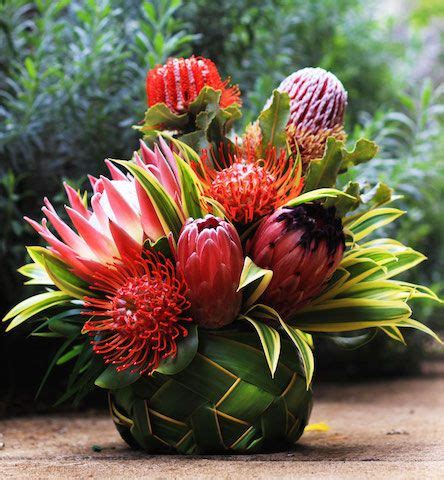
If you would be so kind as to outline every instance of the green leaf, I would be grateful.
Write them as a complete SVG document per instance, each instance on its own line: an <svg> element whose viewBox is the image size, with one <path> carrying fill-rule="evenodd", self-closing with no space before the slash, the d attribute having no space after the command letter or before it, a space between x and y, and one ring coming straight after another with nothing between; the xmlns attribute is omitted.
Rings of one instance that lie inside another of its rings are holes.
<svg viewBox="0 0 444 480"><path fill-rule="evenodd" d="M282 148L286 147L286 127L289 119L290 111L290 103L288 93L274 90L271 105L266 109L261 112L258 119L262 134L262 146L265 150L269 145Z"/></svg>
<svg viewBox="0 0 444 480"><path fill-rule="evenodd" d="M109 365L99 376L95 381L95 385L101 388L112 390L123 388L132 384L141 378L140 374L131 372L131 368L128 368L122 371L118 372L116 369L115 365Z"/></svg>
<svg viewBox="0 0 444 480"><path fill-rule="evenodd" d="M219 107L221 94L221 90L215 90L209 86L205 86L199 93L195 100L189 105L189 111L197 117L200 112L212 113L216 114ZM197 127L202 128L205 130L209 127L203 123ZM204 124L207 128L203 128ZM208 121L211 122L212 118Z"/></svg>
<svg viewBox="0 0 444 480"><path fill-rule="evenodd" d="M18 269L18 272L26 277L30 278L30 280L26 281L24 285L55 285L49 277L44 267L39 264L34 262L35 263L30 263L23 266Z"/></svg>
<svg viewBox="0 0 444 480"><path fill-rule="evenodd" d="M2 321L12 320L5 331L9 331L38 313L47 309L69 302L72 298L71 296L67 295L63 292L57 291L52 291L45 293L36 295L21 302L10 310L5 316Z"/></svg>
<svg viewBox="0 0 444 480"><path fill-rule="evenodd" d="M203 190L200 182L195 173L192 169L189 164L176 154L174 154L176 161L180 178L181 187L182 207L186 216L186 217L199 218L203 217L208 212L203 212L201 205L202 203Z"/></svg>
<svg viewBox="0 0 444 480"><path fill-rule="evenodd" d="M44 266L46 271L53 282L59 289L72 297L79 299L82 299L86 296L96 296L87 288L88 284L69 271L69 267L64 263L52 256L52 255L44 253Z"/></svg>
<svg viewBox="0 0 444 480"><path fill-rule="evenodd" d="M79 355L82 349L82 345L75 345L74 347L65 354L63 355L57 360L56 365L62 365L68 362L72 359Z"/></svg>
<svg viewBox="0 0 444 480"><path fill-rule="evenodd" d="M380 331L381 330L388 336L394 340L395 340L406 345L405 339L404 338L398 327L394 326L388 326L384 327L380 327Z"/></svg>
<svg viewBox="0 0 444 480"><path fill-rule="evenodd" d="M300 355L305 375L307 391L309 389L312 379L314 371L314 360L313 353L311 348L312 344L312 336L290 325L283 321L278 312L271 307L261 304L257 304L248 311L248 314L257 318L265 318L273 321L279 324L287 334L297 349Z"/></svg>
<svg viewBox="0 0 444 480"><path fill-rule="evenodd" d="M280 319L281 325L288 335L298 350L301 358L305 374L306 381L306 385L307 391L311 384L314 372L314 358L312 350L310 345L307 341L305 333L298 329L285 323L282 319Z"/></svg>
<svg viewBox="0 0 444 480"><path fill-rule="evenodd" d="M438 336L438 335L425 325L411 318L407 318L409 319L405 319L397 324L397 326L402 327L404 327L413 328L423 332L429 335L437 341L438 343L443 344L443 342Z"/></svg>
<svg viewBox="0 0 444 480"><path fill-rule="evenodd" d="M149 133L159 128L171 130L182 130L187 124L189 120L189 116L187 112L179 115L171 111L165 103L159 103L147 109L145 114L144 123L140 130L144 133Z"/></svg>
<svg viewBox="0 0 444 480"><path fill-rule="evenodd" d="M252 305L264 292L272 279L273 273L271 270L262 269L255 264L249 257L245 257L244 264L237 291L243 290L244 298L244 305L247 306Z"/></svg>
<svg viewBox="0 0 444 480"><path fill-rule="evenodd" d="M343 142L341 142L330 136L327 140L326 149L323 158L311 161L305 177L305 184L304 191L307 192L325 187L331 187L335 185L337 176L341 167Z"/></svg>
<svg viewBox="0 0 444 480"><path fill-rule="evenodd" d="M84 323L84 318L82 315L82 309L70 309L53 316L48 319L48 327L52 332L56 333L65 337L73 337L80 336Z"/></svg>
<svg viewBox="0 0 444 480"><path fill-rule="evenodd" d="M340 167L340 172L342 172L353 166L361 164L366 162L370 160L375 157L379 149L376 143L372 141L362 138L357 141L353 150L349 151L344 148L343 150L342 161Z"/></svg>
<svg viewBox="0 0 444 480"><path fill-rule="evenodd" d="M250 323L256 330L259 336L270 371L273 379L279 359L281 346L279 333L272 327L260 321L257 321L247 316L240 316Z"/></svg>
<svg viewBox="0 0 444 480"><path fill-rule="evenodd" d="M177 239L185 219L180 211L178 206L157 179L150 173L132 162L126 161L115 160L115 162L127 168L146 191L155 209L166 235L172 232L175 238Z"/></svg>
<svg viewBox="0 0 444 480"><path fill-rule="evenodd" d="M342 218L350 211L354 211L358 207L361 202L360 193L360 187L359 183L355 182L349 182L343 190L346 195L339 195L335 197L327 199L324 206L327 208L334 206L336 209L336 215Z"/></svg>
<svg viewBox="0 0 444 480"><path fill-rule="evenodd" d="M158 239L154 242L148 240L148 241L150 248L157 252L161 254L166 258L172 260L174 260L174 254L171 249L171 245L167 237L163 236Z"/></svg>
<svg viewBox="0 0 444 480"><path fill-rule="evenodd" d="M363 298L342 298L325 301L321 304L306 307L296 314L291 320L291 324L305 331L314 332L341 332L357 330L366 328L396 325L410 316L411 310L405 302L400 300L395 301Z"/></svg>
<svg viewBox="0 0 444 480"><path fill-rule="evenodd" d="M392 222L405 213L400 210L392 208L377 208L366 213L351 223L346 226L352 231L355 241L358 242L367 236L375 230Z"/></svg>
<svg viewBox="0 0 444 480"><path fill-rule="evenodd" d="M155 371L167 375L173 375L185 369L191 362L197 353L198 345L198 336L197 325L193 324L188 328L188 335L180 339L177 343L177 353L175 357L170 357L163 360Z"/></svg>
<svg viewBox="0 0 444 480"><path fill-rule="evenodd" d="M357 199L346 192L338 190L334 188L323 188L315 190L309 191L291 200L284 205L292 207L305 203L327 198L345 197L351 200L355 201Z"/></svg>

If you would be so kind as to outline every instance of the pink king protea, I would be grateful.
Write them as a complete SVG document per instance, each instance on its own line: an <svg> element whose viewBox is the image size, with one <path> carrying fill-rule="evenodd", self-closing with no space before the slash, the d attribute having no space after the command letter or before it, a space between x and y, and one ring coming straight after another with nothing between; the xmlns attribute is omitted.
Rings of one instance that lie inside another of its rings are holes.
<svg viewBox="0 0 444 480"><path fill-rule="evenodd" d="M113 263L124 256L132 258L141 254L143 245L146 239L155 240L165 234L155 209L148 195L140 184L131 175L126 175L110 162L105 160L111 174L111 180L103 176L99 178L89 176L94 192L91 198L91 210L87 208L78 192L65 183L65 187L70 205L65 207L69 217L76 231L61 219L48 199L44 200L45 205L42 209L45 216L41 224L29 218L24 217L47 242L51 251L72 268L75 274L87 281L93 281L96 268L100 265ZM156 145L153 152L141 141L141 158L135 153L135 162L155 177L173 199L180 204L181 190L177 167L171 150L161 138L160 147ZM58 237L48 227L48 220L52 225Z"/></svg>
<svg viewBox="0 0 444 480"><path fill-rule="evenodd" d="M241 294L237 290L243 265L243 257L240 239L234 227L227 222L212 215L207 215L204 219L190 219L184 227L179 238L177 248L177 269L182 271L186 282L189 288L189 295L191 302L191 310L194 321L204 327L209 328L219 328L232 322L238 314L241 302Z"/></svg>
<svg viewBox="0 0 444 480"><path fill-rule="evenodd" d="M343 256L345 243L341 220L335 217L335 207L326 209L317 203L300 205L295 207L284 207L280 208L262 222L251 241L248 250L250 256L257 265L273 271L273 277L261 301L274 308L285 318L291 317L296 311L300 309L311 299L321 292L326 282L336 269Z"/></svg>

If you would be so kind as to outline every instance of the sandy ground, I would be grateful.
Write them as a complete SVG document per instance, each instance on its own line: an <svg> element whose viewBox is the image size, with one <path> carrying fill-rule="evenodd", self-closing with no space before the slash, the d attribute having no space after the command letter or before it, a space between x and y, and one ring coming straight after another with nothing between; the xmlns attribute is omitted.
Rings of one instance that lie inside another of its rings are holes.
<svg viewBox="0 0 444 480"><path fill-rule="evenodd" d="M444 372L437 371L422 378L395 380L371 383L317 386L316 399L311 422L327 422L330 427L328 432L311 431L306 433L294 451L270 455L213 457L150 456L129 450L121 440L110 421L104 413L91 412L62 415L11 418L0 423L0 478L35 479L80 479L89 478L112 479L140 478L159 479L229 479L233 478L252 479L288 478L333 479L444 479Z"/></svg>

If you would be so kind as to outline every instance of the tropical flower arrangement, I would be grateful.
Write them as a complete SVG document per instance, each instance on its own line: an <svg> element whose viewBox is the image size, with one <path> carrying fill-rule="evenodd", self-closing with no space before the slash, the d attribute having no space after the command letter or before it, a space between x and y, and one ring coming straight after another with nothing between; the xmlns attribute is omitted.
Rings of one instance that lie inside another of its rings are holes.
<svg viewBox="0 0 444 480"><path fill-rule="evenodd" d="M108 390L110 414L123 438L132 446L149 452L212 453L248 453L289 448L301 437L311 412L315 336L330 336L334 342L359 345L378 333L404 343L402 328L418 329L440 340L428 327L411 318L410 300L417 298L439 299L430 289L398 279L398 275L425 260L423 255L392 239L374 237L374 232L405 213L387 205L397 198L386 184L345 183L341 177L349 168L372 159L378 151L374 143L363 138L349 149L343 125L348 93L334 75L319 68L305 68L292 74L273 92L256 121L240 134L233 133L233 125L241 116L240 90L221 78L214 63L204 58L172 59L148 72L146 84L148 110L137 128L143 138L131 161L105 160L110 175L90 178L92 196L64 184L69 202L64 219L45 198L42 221L26 218L47 245L27 247L32 262L19 269L30 285L41 285L45 291L20 302L5 317L9 330L25 322L36 322L33 335L64 339L51 365L72 364L67 391L60 400L79 400L95 386Z"/></svg>

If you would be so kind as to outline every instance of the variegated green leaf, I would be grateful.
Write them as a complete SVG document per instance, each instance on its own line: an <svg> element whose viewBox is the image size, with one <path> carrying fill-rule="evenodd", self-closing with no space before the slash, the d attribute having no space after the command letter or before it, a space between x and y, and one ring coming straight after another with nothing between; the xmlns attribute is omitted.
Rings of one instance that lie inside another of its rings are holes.
<svg viewBox="0 0 444 480"><path fill-rule="evenodd" d="M321 188L313 191L309 191L287 202L285 206L296 206L305 203L323 199L328 198L334 198L342 196L343 197L347 197L354 200L354 197L343 191L333 188Z"/></svg>
<svg viewBox="0 0 444 480"><path fill-rule="evenodd" d="M5 331L9 331L27 320L33 316L43 311L58 305L65 304L72 300L71 296L59 291L51 291L31 297L21 302L10 310L5 316L2 321L12 320Z"/></svg>
<svg viewBox="0 0 444 480"><path fill-rule="evenodd" d="M397 326L402 327L413 328L429 335L435 339L437 341L443 345L443 341L439 338L437 334L430 329L430 328L418 321L411 318L407 318L407 319L400 321L397 325Z"/></svg>
<svg viewBox="0 0 444 480"><path fill-rule="evenodd" d="M273 378L276 370L279 359L281 346L279 333L272 327L260 321L254 319L248 316L241 316L241 318L249 322L255 329L258 333L271 374Z"/></svg>
<svg viewBox="0 0 444 480"><path fill-rule="evenodd" d="M411 314L411 310L405 302L398 300L397 301L361 298L341 298L329 300L321 304L306 307L295 315L291 320L291 324L302 330L310 332L336 332L357 330L371 327L388 326L395 325L400 321L408 318Z"/></svg>
<svg viewBox="0 0 444 480"><path fill-rule="evenodd" d="M237 291L243 290L245 300L243 305L247 306L252 305L263 293L272 279L273 272L270 270L263 269L259 267L248 257L246 256Z"/></svg>
<svg viewBox="0 0 444 480"><path fill-rule="evenodd" d="M398 327L394 326L387 326L385 327L380 327L381 330L388 336L394 340L404 344L405 346L406 344L405 340L401 332Z"/></svg>
<svg viewBox="0 0 444 480"><path fill-rule="evenodd" d="M184 212L187 217L200 218L204 216L206 212L202 211L202 201L203 191L202 186L194 171L192 169L188 163L187 163L176 154L174 154L178 168L180 178L181 188L182 204Z"/></svg>
<svg viewBox="0 0 444 480"><path fill-rule="evenodd" d="M392 222L405 213L400 210L392 208L379 208L370 211L350 223L347 223L347 219L344 219L344 223L353 233L356 243L370 234L377 229Z"/></svg>

